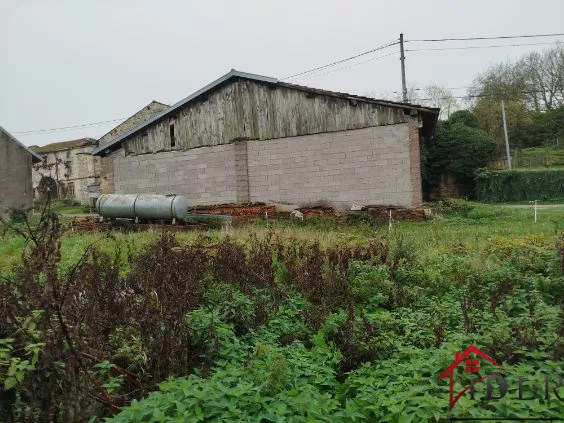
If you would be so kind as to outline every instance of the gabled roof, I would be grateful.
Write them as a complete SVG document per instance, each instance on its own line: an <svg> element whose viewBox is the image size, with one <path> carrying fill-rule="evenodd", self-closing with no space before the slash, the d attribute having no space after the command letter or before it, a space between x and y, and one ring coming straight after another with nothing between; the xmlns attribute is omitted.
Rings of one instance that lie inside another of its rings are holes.
<svg viewBox="0 0 564 423"><path fill-rule="evenodd" d="M123 141L148 126L181 108L201 96L207 94L222 84L232 79L241 78L255 81L264 82L290 88L309 92L317 94L362 101L393 107L408 108L428 113L438 114L439 109L431 108L423 106L377 99L337 92L322 90L309 87L291 84L280 81L275 78L249 73L239 71L232 69L231 71L161 112L157 114L147 121L124 133L111 142L100 146L93 151L93 155L105 155L101 153L117 149Z"/></svg>
<svg viewBox="0 0 564 423"><path fill-rule="evenodd" d="M45 154L58 151L62 151L77 148L94 145L96 144L96 140L92 138L83 138L79 139L67 141L48 144L44 146L36 146L32 147L34 152L40 154Z"/></svg>
<svg viewBox="0 0 564 423"><path fill-rule="evenodd" d="M42 157L27 147L16 138L12 135L6 130L2 127L0 125L0 132L2 132L5 134L16 143L30 154L32 155L32 160L34 163L38 162L42 160Z"/></svg>

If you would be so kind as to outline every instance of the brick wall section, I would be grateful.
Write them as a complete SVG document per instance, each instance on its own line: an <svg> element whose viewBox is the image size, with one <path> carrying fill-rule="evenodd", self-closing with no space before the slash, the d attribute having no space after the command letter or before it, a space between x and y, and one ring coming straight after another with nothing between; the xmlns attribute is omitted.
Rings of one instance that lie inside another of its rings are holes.
<svg viewBox="0 0 564 423"><path fill-rule="evenodd" d="M132 194L136 193L157 194L175 193L186 197L190 205L230 203L237 202L237 172L236 167L237 143L198 148L180 152L165 152L135 156L121 157L114 157L114 176L115 192L119 194Z"/></svg>
<svg viewBox="0 0 564 423"><path fill-rule="evenodd" d="M409 155L411 174L412 200L411 205L413 207L420 207L422 203L422 193L421 170L421 164L420 153L421 149L420 140L420 133L419 133L421 126L418 122L412 122L408 124L409 126Z"/></svg>
<svg viewBox="0 0 564 423"><path fill-rule="evenodd" d="M438 192L438 198L458 198L460 195L456 182L454 175L450 172L446 171L440 175L440 180Z"/></svg>
<svg viewBox="0 0 564 423"><path fill-rule="evenodd" d="M247 141L239 141L234 143L234 155L236 179L236 203L247 203L250 201L249 188L248 161Z"/></svg>
<svg viewBox="0 0 564 423"><path fill-rule="evenodd" d="M32 155L18 144L2 131L0 131L0 216L4 216L12 208L31 208L33 204L32 175Z"/></svg>
<svg viewBox="0 0 564 423"><path fill-rule="evenodd" d="M348 208L353 204L390 204L411 207L420 203L421 193L421 184L419 170L419 160L418 129L407 124L393 125L264 141L248 141L248 158L249 190L251 201L284 202L305 205L325 204L340 208Z"/></svg>

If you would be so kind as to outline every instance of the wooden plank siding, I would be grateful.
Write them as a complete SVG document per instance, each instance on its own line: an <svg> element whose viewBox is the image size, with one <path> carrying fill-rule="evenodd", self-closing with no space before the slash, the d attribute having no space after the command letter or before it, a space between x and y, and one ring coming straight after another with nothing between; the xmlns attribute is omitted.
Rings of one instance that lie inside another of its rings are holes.
<svg viewBox="0 0 564 423"><path fill-rule="evenodd" d="M123 142L126 156L174 150L186 150L199 147L231 143L238 140L266 140L395 124L417 121L418 113L412 116L401 107L395 107L358 100L320 94L293 87L240 78L230 81L153 124ZM170 123L174 124L175 147L171 147Z"/></svg>

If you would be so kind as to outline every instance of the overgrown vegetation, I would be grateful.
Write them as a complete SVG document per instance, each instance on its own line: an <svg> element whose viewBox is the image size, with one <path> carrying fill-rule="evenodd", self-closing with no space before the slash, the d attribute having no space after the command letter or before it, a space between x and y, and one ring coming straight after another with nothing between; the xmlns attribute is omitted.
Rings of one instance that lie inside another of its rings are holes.
<svg viewBox="0 0 564 423"><path fill-rule="evenodd" d="M495 150L495 141L479 128L479 122L473 114L465 109L451 114L448 120L438 122L435 139L425 143L422 154L423 160L423 187L427 197L434 197L439 196L440 179L447 174L453 175L460 194L470 198L474 197L475 185L474 179L477 169L485 167L491 155Z"/></svg>
<svg viewBox="0 0 564 423"><path fill-rule="evenodd" d="M485 169L478 173L476 180L477 182L477 196L478 200L488 202L510 202L512 201L564 199L564 169L560 168L553 168L551 169L526 169L494 171Z"/></svg>
<svg viewBox="0 0 564 423"><path fill-rule="evenodd" d="M528 53L515 62L507 62L497 63L476 77L468 93L475 99L472 108L480 123L480 127L497 141L499 157L503 156L504 148L503 129L501 123L501 100L504 100L510 139L515 147L542 147L555 146L563 134L564 104L564 44L558 43L555 47L542 51Z"/></svg>
<svg viewBox="0 0 564 423"><path fill-rule="evenodd" d="M513 153L512 164L515 167L564 167L564 147L533 147L515 151L517 152Z"/></svg>
<svg viewBox="0 0 564 423"><path fill-rule="evenodd" d="M113 416L113 421L437 421L448 418L448 383L436 377L452 362L455 352L473 343L503 364L514 387L516 374L529 376L527 387L543 386L545 373L556 388L564 351L564 288L562 236L553 230L530 236L490 236L478 250L471 236L426 249L409 231L375 231L370 226L345 229L355 236L353 242L341 236L324 244L306 237L315 230L300 222L305 237L291 236L274 222L266 231L252 225L249 237L234 237L210 233L191 237L188 242L163 232L135 251L128 242L110 236L87 248L70 263L61 252L61 222L56 214L45 213L37 226L22 224L13 226L29 243L20 263L4 275L0 287L0 380L3 390L2 417L35 421L76 421ZM455 407L455 416L561 416L564 403L554 400L517 401L512 391L503 402L472 401L465 395ZM441 224L492 224L496 211L459 201L437 205L446 218ZM436 222L414 224L418 233ZM477 387L478 398L485 392Z"/></svg>
<svg viewBox="0 0 564 423"><path fill-rule="evenodd" d="M516 123L514 128L511 133L511 141L514 146L522 148L533 148L535 147L554 148L558 147L564 137L564 104L559 105L561 106L541 112L536 111L529 114L525 120Z"/></svg>

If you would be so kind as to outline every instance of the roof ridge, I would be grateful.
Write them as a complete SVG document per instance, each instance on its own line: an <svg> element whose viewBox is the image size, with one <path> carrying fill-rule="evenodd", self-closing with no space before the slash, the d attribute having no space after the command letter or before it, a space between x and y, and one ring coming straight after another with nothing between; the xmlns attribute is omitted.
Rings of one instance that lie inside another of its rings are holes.
<svg viewBox="0 0 564 423"><path fill-rule="evenodd" d="M41 146L37 146L33 147L33 150L38 153L46 153L65 150L82 147L88 145L95 145L97 140L93 138L89 137L80 138L71 140L54 142Z"/></svg>

